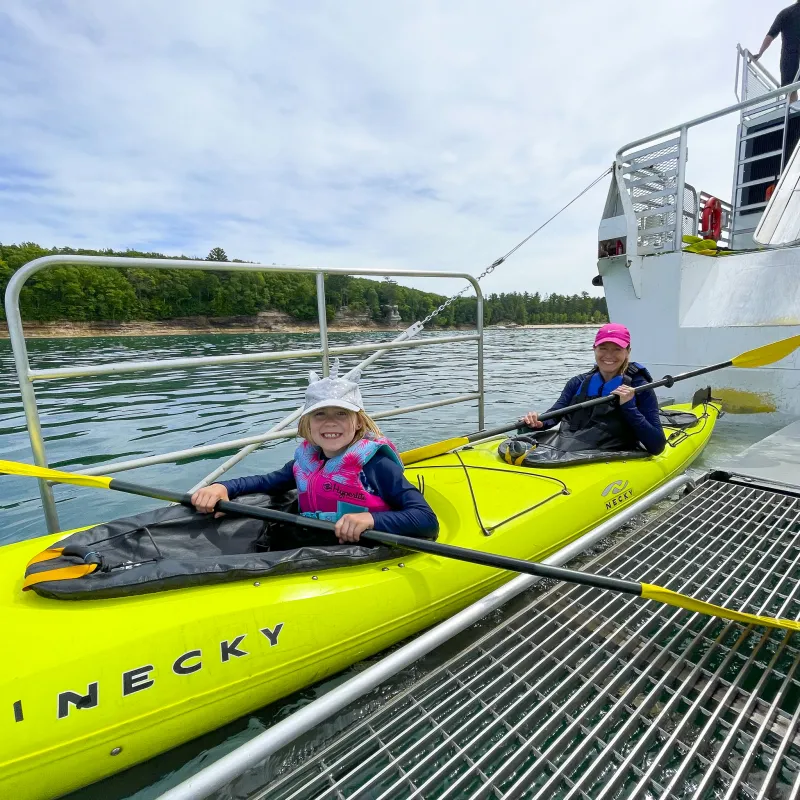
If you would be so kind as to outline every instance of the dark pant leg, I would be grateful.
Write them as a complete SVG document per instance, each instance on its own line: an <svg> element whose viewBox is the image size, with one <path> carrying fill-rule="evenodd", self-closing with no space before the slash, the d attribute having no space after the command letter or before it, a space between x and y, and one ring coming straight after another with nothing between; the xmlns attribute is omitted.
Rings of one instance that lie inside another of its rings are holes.
<svg viewBox="0 0 800 800"><path fill-rule="evenodd" d="M781 70L781 86L786 86L794 82L800 67L800 52L796 53L782 53L780 68Z"/></svg>

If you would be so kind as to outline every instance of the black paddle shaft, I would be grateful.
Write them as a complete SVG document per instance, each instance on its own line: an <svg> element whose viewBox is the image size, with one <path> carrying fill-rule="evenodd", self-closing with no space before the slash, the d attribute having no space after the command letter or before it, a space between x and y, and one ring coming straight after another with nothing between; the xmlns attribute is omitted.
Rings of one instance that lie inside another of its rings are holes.
<svg viewBox="0 0 800 800"><path fill-rule="evenodd" d="M662 379L631 388L636 393L665 386L669 388L677 382L722 369L733 366L733 361L728 361L701 368L674 376L667 375ZM618 402L618 395L611 394L606 396L591 399L559 409L543 413L539 417L540 421L558 418L578 410L586 409L605 404ZM470 434L466 437L470 442L503 434L520 428L521 420L513 424L491 429L487 429Z"/></svg>
<svg viewBox="0 0 800 800"><path fill-rule="evenodd" d="M378 543L501 569L637 595L641 595L642 587L640 583L574 571L523 560L416 538L369 530L361 536ZM215 510L268 521L281 521L310 528L334 532L334 524L323 520L227 501L218 501ZM190 495L111 479L109 488L128 493L180 504L193 508ZM663 379L632 388L635 393L664 386L670 387L676 382L732 366L732 360L673 376L665 376ZM540 420L554 419L575 411L617 401L617 395L608 395L542 414ZM465 437L470 441L496 436L516 429L520 422L502 427L477 432Z"/></svg>
<svg viewBox="0 0 800 800"><path fill-rule="evenodd" d="M409 550L540 577L618 591L640 596L642 588L640 583L570 570L547 565L417 538L369 530L361 535L372 541ZM270 521L281 521L305 527L334 532L335 524L312 517L306 517L271 509L266 509L230 501L219 501L215 507L217 511ZM112 479L109 485L110 489L180 504L193 508L190 495Z"/></svg>

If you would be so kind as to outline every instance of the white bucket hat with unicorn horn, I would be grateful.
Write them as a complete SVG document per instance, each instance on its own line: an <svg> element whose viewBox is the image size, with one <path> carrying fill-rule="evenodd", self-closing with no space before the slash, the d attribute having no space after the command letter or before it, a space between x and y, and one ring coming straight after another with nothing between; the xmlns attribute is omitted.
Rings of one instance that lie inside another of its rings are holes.
<svg viewBox="0 0 800 800"><path fill-rule="evenodd" d="M358 384L361 374L359 370L355 370L349 377L338 377L339 365L339 359L335 359L331 367L330 376L322 379L313 370L309 374L309 384L305 396L305 402L301 417L325 407L339 407L355 412L363 410L363 400Z"/></svg>

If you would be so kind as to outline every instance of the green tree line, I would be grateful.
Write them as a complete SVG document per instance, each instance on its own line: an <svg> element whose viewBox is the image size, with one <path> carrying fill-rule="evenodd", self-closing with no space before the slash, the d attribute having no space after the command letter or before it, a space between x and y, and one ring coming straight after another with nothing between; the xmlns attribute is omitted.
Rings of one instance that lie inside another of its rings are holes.
<svg viewBox="0 0 800 800"><path fill-rule="evenodd" d="M198 316L252 316L262 311L278 310L304 322L318 319L314 275L283 273L182 270L121 269L79 265L51 267L33 275L26 283L20 297L23 319L34 321L108 321L165 320ZM426 316L444 301L444 296L399 285L390 280L378 281L342 275L326 276L327 317L330 322L344 305L356 313L367 314L374 320L383 319L387 306L396 306L403 321L409 323ZM487 296L484 311L484 323L546 324L591 322L602 323L608 319L605 299L584 294L567 295L512 292ZM14 272L31 260L53 254L119 256L149 258L186 258L130 250L124 251L59 248L46 249L34 243L0 245L0 293L4 290ZM476 298L459 298L434 320L441 327L476 323ZM206 257L211 261L229 261L224 249L216 247ZM0 319L5 320L5 310L0 306Z"/></svg>

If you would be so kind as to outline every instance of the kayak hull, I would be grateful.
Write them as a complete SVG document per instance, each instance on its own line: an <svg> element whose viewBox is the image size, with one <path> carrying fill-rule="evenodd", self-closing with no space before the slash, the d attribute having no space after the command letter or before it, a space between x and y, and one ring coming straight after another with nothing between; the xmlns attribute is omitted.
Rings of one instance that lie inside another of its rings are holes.
<svg viewBox="0 0 800 800"><path fill-rule="evenodd" d="M514 576L502 571L418 553L405 554L389 561L113 599L58 601L20 591L26 563L48 545L65 537L63 533L0 548L0 609L11 656L11 668L4 670L0 688L0 796L29 800L51 799L134 765L333 674L457 612ZM419 484L441 520L440 542L531 560L542 560L683 470L700 454L714 427L718 410L709 404L706 417L658 457L535 471L506 464L496 456L496 441L406 467L408 479Z"/></svg>

